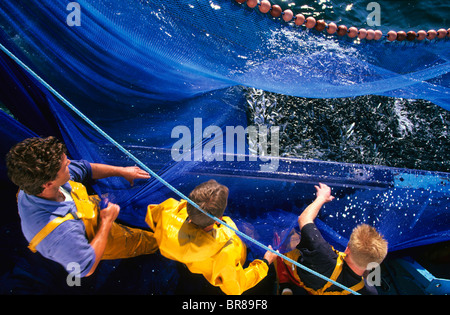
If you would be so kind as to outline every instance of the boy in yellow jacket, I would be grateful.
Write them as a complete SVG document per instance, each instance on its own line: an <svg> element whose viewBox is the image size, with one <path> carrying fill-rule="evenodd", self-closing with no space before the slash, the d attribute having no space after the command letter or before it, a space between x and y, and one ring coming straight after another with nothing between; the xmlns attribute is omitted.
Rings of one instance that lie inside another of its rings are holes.
<svg viewBox="0 0 450 315"><path fill-rule="evenodd" d="M246 246L238 236L229 228L219 224L184 200L178 201L171 198L158 205L149 205L146 218L146 222L153 231L161 254L170 259L184 263L192 273L202 274L209 283L220 288L225 294L238 295L253 287L267 275L269 266L277 256L268 250L262 259L255 259L247 268L243 268L246 258ZM199 185L190 193L189 198L203 210L220 219L237 230L235 223L229 217L223 216L227 204L228 188L218 183L214 179Z"/></svg>

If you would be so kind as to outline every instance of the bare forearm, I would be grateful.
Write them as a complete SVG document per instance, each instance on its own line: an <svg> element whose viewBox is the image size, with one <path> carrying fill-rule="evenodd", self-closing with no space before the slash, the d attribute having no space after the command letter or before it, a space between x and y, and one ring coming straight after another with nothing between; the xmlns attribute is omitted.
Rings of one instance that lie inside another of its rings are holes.
<svg viewBox="0 0 450 315"><path fill-rule="evenodd" d="M300 229L305 225L309 223L313 223L318 214L318 213L323 205L328 202L330 202L335 198L331 194L331 188L326 185L320 182L318 187L317 185L314 186L317 192L316 194L316 198L302 213L299 217L298 221Z"/></svg>
<svg viewBox="0 0 450 315"><path fill-rule="evenodd" d="M124 167L112 166L104 164L91 163L92 174L92 178L95 180L109 177L118 176L125 178L130 184L132 186L135 179L147 179L151 176L145 171L136 166Z"/></svg>
<svg viewBox="0 0 450 315"><path fill-rule="evenodd" d="M305 209L299 217L298 220L299 225L300 229L302 229L304 225L308 224L309 223L313 223L315 218L317 217L318 213L325 202L326 201L322 198L318 197Z"/></svg>
<svg viewBox="0 0 450 315"><path fill-rule="evenodd" d="M105 164L91 163L92 173L92 177L94 180L99 179L116 176L123 176L123 174L124 168L122 167L107 165Z"/></svg>

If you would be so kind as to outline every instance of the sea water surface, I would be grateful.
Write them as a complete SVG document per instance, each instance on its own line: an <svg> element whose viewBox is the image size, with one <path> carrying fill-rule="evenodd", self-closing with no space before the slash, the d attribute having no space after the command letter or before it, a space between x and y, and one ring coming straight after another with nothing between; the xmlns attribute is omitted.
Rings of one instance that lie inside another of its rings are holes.
<svg viewBox="0 0 450 315"><path fill-rule="evenodd" d="M328 99L312 99L287 96L250 88L246 90L247 101L252 105L248 107L248 123L257 125L280 126L280 155L308 159L390 166L395 167L450 172L450 141L448 132L450 127L450 112L428 101L368 95L359 97ZM450 2L443 0L380 1L292 0L272 0L272 4L278 4L284 9L291 9L295 14L299 13L329 22L362 28L381 29L385 35L389 30L404 31L449 28ZM373 11L366 8L372 2L378 3L380 11L380 26L371 26L367 25L367 16Z"/></svg>
<svg viewBox="0 0 450 315"><path fill-rule="evenodd" d="M272 3L280 5L284 9L290 9L295 13L301 13L306 16L313 16L317 20L322 19L328 22L333 22L350 26L369 28L367 21L368 15L374 11L373 5L369 6L371 3L379 6L380 18L380 25L371 27L386 32L391 29L398 31L418 30L422 29L426 30L430 29L449 28L450 8L450 2L446 0L379 0L375 1L371 0L271 0Z"/></svg>

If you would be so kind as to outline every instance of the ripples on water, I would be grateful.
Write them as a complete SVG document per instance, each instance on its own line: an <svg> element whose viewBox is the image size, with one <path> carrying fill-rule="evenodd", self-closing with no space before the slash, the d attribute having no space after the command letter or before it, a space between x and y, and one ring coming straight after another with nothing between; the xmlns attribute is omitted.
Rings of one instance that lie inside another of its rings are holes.
<svg viewBox="0 0 450 315"><path fill-rule="evenodd" d="M280 156L341 162L356 163L449 172L450 141L448 133L450 122L450 113L428 101L400 99L374 95L336 99L312 99L287 96L250 88L246 90L249 125L280 126Z"/></svg>
<svg viewBox="0 0 450 315"><path fill-rule="evenodd" d="M381 21L381 25L376 28L386 32L391 28L395 30L409 30L449 28L450 4L448 0L407 0L409 1L391 0L351 0L347 1L337 0L271 0L272 3L280 5L284 9L290 9L295 13L301 13L306 16L310 16L327 21L333 21L337 23L342 23L348 26L367 27L366 19L371 10L367 10L367 5L371 2L376 2L380 5Z"/></svg>
<svg viewBox="0 0 450 315"><path fill-rule="evenodd" d="M248 116L249 124L272 126L280 126L280 155L309 159L378 165L449 172L450 141L448 133L450 121L450 113L428 101L401 99L371 95L351 98L331 99L312 99L280 95L250 88L246 90L248 105ZM397 30L447 28L450 6L447 1L438 0L430 1L417 0L405 1L392 1L380 0L381 14L381 26L375 28L385 31L391 28ZM302 13L306 16L311 15L319 19L341 23L349 26L366 27L367 5L370 1L307 0L303 1L287 0L272 0L273 4L278 4L284 9L290 8L295 13Z"/></svg>

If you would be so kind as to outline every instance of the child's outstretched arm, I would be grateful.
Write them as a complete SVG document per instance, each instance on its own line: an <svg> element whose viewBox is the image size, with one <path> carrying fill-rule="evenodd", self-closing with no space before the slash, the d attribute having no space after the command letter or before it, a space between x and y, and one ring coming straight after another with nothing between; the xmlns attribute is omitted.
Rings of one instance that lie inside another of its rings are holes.
<svg viewBox="0 0 450 315"><path fill-rule="evenodd" d="M306 208L298 218L299 226L301 230L305 224L313 223L313 222L321 208L325 203L332 201L335 197L331 195L331 191L330 187L324 184L320 183L319 182L319 186L315 185L316 191L317 191L316 195L316 199Z"/></svg>

